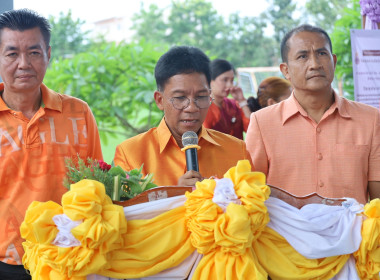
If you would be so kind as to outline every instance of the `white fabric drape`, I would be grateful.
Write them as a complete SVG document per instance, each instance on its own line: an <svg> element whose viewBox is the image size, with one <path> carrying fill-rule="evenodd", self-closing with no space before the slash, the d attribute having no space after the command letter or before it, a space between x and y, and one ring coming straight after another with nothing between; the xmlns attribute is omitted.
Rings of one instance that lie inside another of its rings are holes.
<svg viewBox="0 0 380 280"><path fill-rule="evenodd" d="M270 221L267 226L273 229L281 235L302 255L310 259L324 258L325 257L350 254L358 250L361 242L361 227L363 219L359 214L364 208L353 199L348 199L344 206L331 206L320 204L310 204L306 205L300 209L296 208L277 198L270 197L265 203L268 209L270 217Z"/></svg>
<svg viewBox="0 0 380 280"><path fill-rule="evenodd" d="M53 244L60 247L71 247L80 246L81 244L79 240L78 240L72 235L71 230L82 223L82 221L73 221L65 214L60 214L62 215L57 215L53 217L53 220L57 227L59 231L55 239L52 243Z"/></svg>

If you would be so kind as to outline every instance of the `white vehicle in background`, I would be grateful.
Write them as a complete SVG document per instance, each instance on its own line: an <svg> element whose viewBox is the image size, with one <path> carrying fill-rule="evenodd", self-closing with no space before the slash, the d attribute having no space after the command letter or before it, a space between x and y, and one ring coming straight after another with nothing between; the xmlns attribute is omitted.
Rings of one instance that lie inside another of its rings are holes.
<svg viewBox="0 0 380 280"><path fill-rule="evenodd" d="M237 84L242 88L243 92L246 97L252 96L257 97L257 92L259 84L260 86L261 81L268 77L275 76L284 78L280 70L279 66L274 66L272 67L240 67L236 69L237 75Z"/></svg>

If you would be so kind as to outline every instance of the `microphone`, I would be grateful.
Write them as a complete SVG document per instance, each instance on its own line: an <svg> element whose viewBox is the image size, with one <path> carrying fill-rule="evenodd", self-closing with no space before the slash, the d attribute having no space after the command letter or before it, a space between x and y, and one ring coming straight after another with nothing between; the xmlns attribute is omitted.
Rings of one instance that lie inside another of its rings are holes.
<svg viewBox="0 0 380 280"><path fill-rule="evenodd" d="M180 150L185 151L187 171L192 170L199 172L197 150L201 148L198 145L198 136L195 132L191 131L186 131L182 136L182 143L184 147Z"/></svg>

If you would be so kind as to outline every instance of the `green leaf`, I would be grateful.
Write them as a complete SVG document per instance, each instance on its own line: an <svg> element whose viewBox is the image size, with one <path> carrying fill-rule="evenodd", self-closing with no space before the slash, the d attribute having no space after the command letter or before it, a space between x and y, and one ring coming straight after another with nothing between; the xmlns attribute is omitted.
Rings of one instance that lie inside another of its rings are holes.
<svg viewBox="0 0 380 280"><path fill-rule="evenodd" d="M122 177L123 178L127 177L126 176L126 172L119 166L114 166L107 172L111 175L114 176L118 176L118 175Z"/></svg>

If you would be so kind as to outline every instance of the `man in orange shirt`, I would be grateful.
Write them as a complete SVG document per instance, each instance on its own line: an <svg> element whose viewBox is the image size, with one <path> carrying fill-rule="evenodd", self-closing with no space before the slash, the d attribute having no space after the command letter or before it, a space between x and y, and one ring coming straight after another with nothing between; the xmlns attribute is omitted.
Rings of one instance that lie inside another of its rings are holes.
<svg viewBox="0 0 380 280"><path fill-rule="evenodd" d="M42 82L49 62L51 49L49 45L50 35L50 26L46 19L29 10L14 10L0 14L0 74L4 82L0 84L0 279L30 279L22 264L23 251L19 228L23 220L27 207L34 201L46 201L50 200L60 203L62 194L68 190L63 186L63 179L66 173L64 159L68 157L77 157L77 153L83 160L88 157L102 159L102 155L97 127L91 111L86 103L73 97L59 94L47 88Z"/></svg>
<svg viewBox="0 0 380 280"><path fill-rule="evenodd" d="M203 123L212 100L210 96L210 81L209 58L198 48L182 46L172 48L159 59L155 68L155 75L157 86L154 96L157 105L164 113L164 117L158 127L124 141L124 142L117 146L114 161L115 165L119 165L126 170L138 168L143 164L143 174L154 173L154 183L163 186L177 185L182 186L194 186L197 181L213 176L221 178L228 169L236 165L239 160L250 158L243 141L223 133L204 128ZM199 172L191 170L186 172L186 162L185 153L181 151L182 146L182 134L187 131L192 131L198 134L200 150L198 150Z"/></svg>
<svg viewBox="0 0 380 280"><path fill-rule="evenodd" d="M260 110L252 114L246 138L247 148L250 153L255 171L263 171L267 176L267 183L284 189L298 196L303 196L315 192L325 197L353 197L361 203L367 203L368 195L372 199L380 197L380 115L377 109L364 104L347 100L337 95L332 88L331 84L333 80L336 62L336 56L332 54L332 47L330 38L324 30L308 25L303 25L290 31L283 39L281 45L281 51L283 62L280 66L281 71L291 83L294 90L290 98L278 104Z"/></svg>

